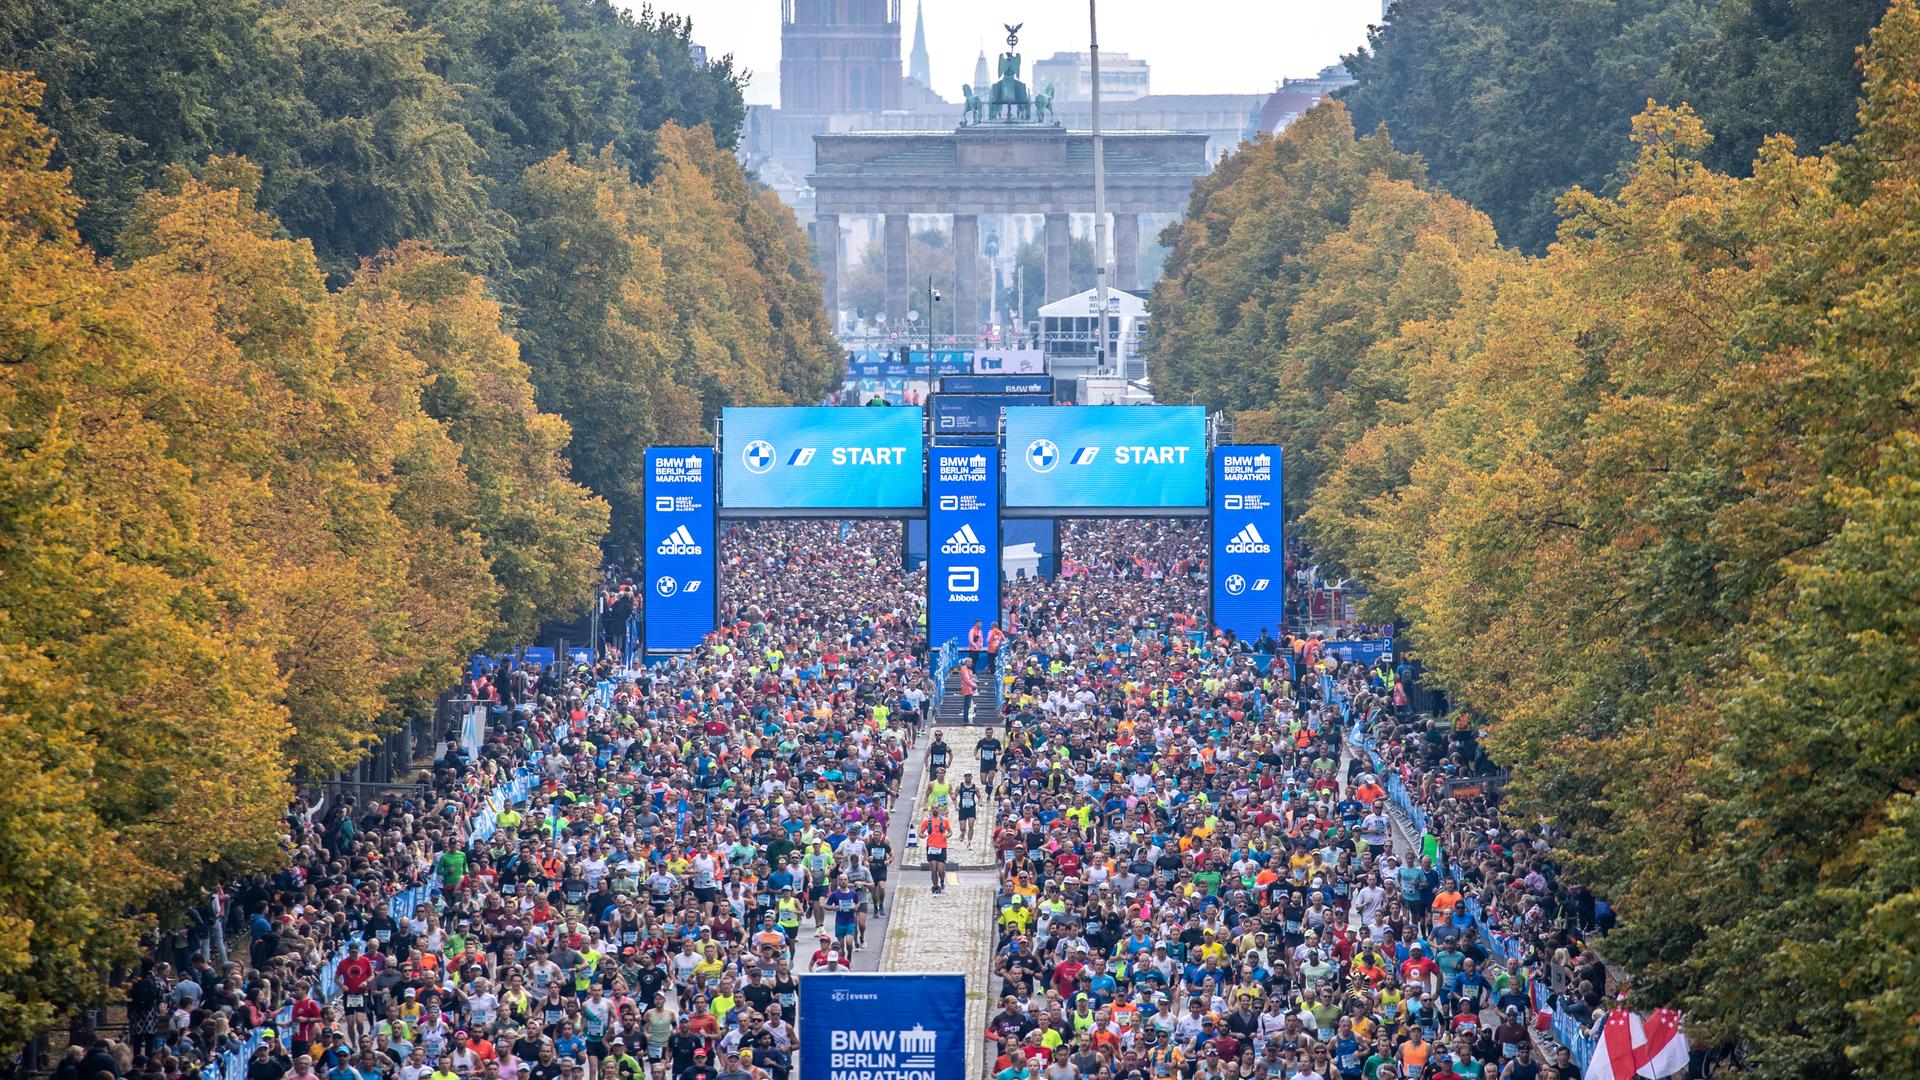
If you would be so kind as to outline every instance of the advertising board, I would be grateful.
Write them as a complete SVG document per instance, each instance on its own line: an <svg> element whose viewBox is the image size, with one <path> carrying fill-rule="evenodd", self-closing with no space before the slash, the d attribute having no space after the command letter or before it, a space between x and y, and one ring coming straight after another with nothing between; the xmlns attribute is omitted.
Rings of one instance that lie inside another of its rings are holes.
<svg viewBox="0 0 1920 1080"><path fill-rule="evenodd" d="M1213 454L1211 586L1213 624L1232 632L1244 641L1254 641L1266 629L1277 637L1284 631L1285 573L1282 506L1282 448L1274 445L1236 445L1216 447Z"/></svg>
<svg viewBox="0 0 1920 1080"><path fill-rule="evenodd" d="M722 515L739 516L768 511L790 512L792 516L825 515L840 511L917 512L922 505L924 464L923 417L921 409L878 407L844 408L819 407L787 408L739 407L722 410Z"/></svg>
<svg viewBox="0 0 1920 1080"><path fill-rule="evenodd" d="M1013 407L1005 410L1006 483L1005 503L1008 513L1059 510L1138 515L1159 512L1182 514L1206 512L1206 415L1200 406L1092 406L1088 407Z"/></svg>
<svg viewBox="0 0 1920 1080"><path fill-rule="evenodd" d="M715 513L715 453L710 447L652 447L644 455L643 569L646 592L642 606L643 644L649 652L692 650L715 627L718 591L717 572L718 558Z"/></svg>

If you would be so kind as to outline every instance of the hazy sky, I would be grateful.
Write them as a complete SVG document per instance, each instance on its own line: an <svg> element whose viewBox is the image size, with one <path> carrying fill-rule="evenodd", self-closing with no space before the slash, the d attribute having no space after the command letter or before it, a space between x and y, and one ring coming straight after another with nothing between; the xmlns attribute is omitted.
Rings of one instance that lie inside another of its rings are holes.
<svg viewBox="0 0 1920 1080"><path fill-rule="evenodd" d="M1283 77L1307 76L1364 43L1368 24L1380 20L1379 0L1099 0L1101 51L1123 52L1151 63L1151 90L1166 93L1268 92ZM991 60L1004 46L1004 23L1024 23L1019 47L1030 75L1032 61L1059 51L1085 50L1088 39L1087 6L1079 0L925 0L928 45L936 91L949 100L958 100L960 84L972 81L975 59L983 47ZM695 39L716 56L729 52L754 76L745 94L748 103L777 104L781 0L653 0L656 9L692 15ZM912 46L914 0L904 0L903 64Z"/></svg>

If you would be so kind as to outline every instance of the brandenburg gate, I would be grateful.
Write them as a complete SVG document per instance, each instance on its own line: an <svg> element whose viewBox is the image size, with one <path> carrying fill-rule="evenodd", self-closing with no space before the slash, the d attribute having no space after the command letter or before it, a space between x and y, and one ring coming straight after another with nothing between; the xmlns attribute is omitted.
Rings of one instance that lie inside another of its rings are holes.
<svg viewBox="0 0 1920 1080"><path fill-rule="evenodd" d="M1045 298L1050 302L1069 295L1070 215L1093 211L1092 134L1067 130L1051 117L1051 91L1033 97L1019 79L1020 55L1011 51L1000 56L1000 77L985 98L965 87L966 116L952 132L870 131L815 134L816 168L809 178L816 198L815 238L822 265L826 308L837 313L841 215L880 215L883 220L887 326L905 326L908 294L909 214L951 215L955 269L954 308L962 338L979 333L980 267L979 214L1044 214ZM1106 204L1112 218L1114 288L1139 290L1140 215L1184 213L1194 181L1208 174L1205 134L1162 131L1103 132Z"/></svg>

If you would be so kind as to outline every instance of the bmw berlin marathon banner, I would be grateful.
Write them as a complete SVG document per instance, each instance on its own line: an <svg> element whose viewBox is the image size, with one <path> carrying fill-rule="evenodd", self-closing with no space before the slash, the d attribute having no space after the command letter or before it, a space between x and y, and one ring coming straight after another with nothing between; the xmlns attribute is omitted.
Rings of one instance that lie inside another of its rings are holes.
<svg viewBox="0 0 1920 1080"><path fill-rule="evenodd" d="M800 975L798 1011L799 1047L799 1080L965 1080L966 1047L964 975L956 974L835 974Z"/></svg>
<svg viewBox="0 0 1920 1080"><path fill-rule="evenodd" d="M776 408L745 407L722 410L722 505L725 515L742 516L758 511L783 511L788 516L830 516L837 511L888 511L915 516L923 505L924 442L922 410L905 408Z"/></svg>
<svg viewBox="0 0 1920 1080"><path fill-rule="evenodd" d="M1206 512L1206 413L1202 406L1090 406L1086 407L1007 407L1004 418L1007 463L1005 499L1008 514L1030 516L1045 509L1141 515Z"/></svg>
<svg viewBox="0 0 1920 1080"><path fill-rule="evenodd" d="M645 497L643 562L648 591L643 604L643 646L650 651L690 650L715 628L717 608L717 546L715 522L715 453L710 447L657 447L648 449L644 455Z"/></svg>
<svg viewBox="0 0 1920 1080"><path fill-rule="evenodd" d="M1223 445L1214 449L1212 536L1212 614L1214 625L1233 633L1242 641L1256 640L1264 629L1279 635L1284 627L1285 563L1282 539L1282 448L1274 445Z"/></svg>
<svg viewBox="0 0 1920 1080"><path fill-rule="evenodd" d="M957 639L964 646L975 620L985 627L999 619L1000 537L998 503L999 455L997 446L936 446L930 450L929 469L928 639L935 651L949 639Z"/></svg>

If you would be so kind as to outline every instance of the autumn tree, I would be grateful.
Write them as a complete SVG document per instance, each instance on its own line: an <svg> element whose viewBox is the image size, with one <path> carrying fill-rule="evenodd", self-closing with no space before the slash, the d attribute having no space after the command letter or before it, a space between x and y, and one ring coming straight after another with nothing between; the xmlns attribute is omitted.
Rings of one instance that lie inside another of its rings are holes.
<svg viewBox="0 0 1920 1080"><path fill-rule="evenodd" d="M80 246L73 222L79 204L62 174L47 171L51 139L31 117L40 89L21 74L0 74L0 428L0 734L17 762L0 804L9 842L0 851L0 919L10 944L0 952L0 1046L16 1047L74 1007L99 1000L98 965L128 956L148 912L179 888L212 883L275 855L287 772L280 748L289 731L271 653L235 624L246 603L216 568L227 555L201 524L209 510L194 472L176 458L180 435L203 440L207 418L190 405L191 383L163 329L149 322L142 297Z"/></svg>
<svg viewBox="0 0 1920 1080"><path fill-rule="evenodd" d="M367 262L343 297L355 325L383 335L389 344L417 360L420 402L424 414L443 427L465 473L464 504L442 509L459 528L480 535L498 595L498 614L490 640L502 645L530 640L543 620L568 616L587 602L600 559L598 543L608 524L605 505L567 477L570 430L564 419L537 410L528 368L504 326L500 305L485 295L484 283L453 258L412 243ZM439 476L439 470L422 470L422 476Z"/></svg>
<svg viewBox="0 0 1920 1080"><path fill-rule="evenodd" d="M1357 195L1376 173L1393 181L1419 178L1419 161L1395 150L1383 133L1356 139L1346 107L1331 101L1308 111L1281 135L1247 145L1196 184L1185 219L1168 228L1165 239L1172 248L1163 276L1152 291L1152 373L1157 392L1166 399L1202 401L1236 411L1267 406L1287 337L1287 318L1306 285L1305 252L1324 238L1348 225Z"/></svg>
<svg viewBox="0 0 1920 1080"><path fill-rule="evenodd" d="M735 160L715 146L708 131L667 126L660 131L654 180L645 186L635 183L615 157L605 152L577 161L564 153L535 166L521 179L515 285L527 357L542 407L569 420L575 434L574 476L610 504L610 546L619 553L634 552L642 521L642 453L647 446L710 440L710 423L726 403L789 404L818 402L840 379L839 360L820 301L820 285L809 267L810 247L785 209L751 188Z"/></svg>

